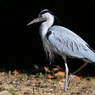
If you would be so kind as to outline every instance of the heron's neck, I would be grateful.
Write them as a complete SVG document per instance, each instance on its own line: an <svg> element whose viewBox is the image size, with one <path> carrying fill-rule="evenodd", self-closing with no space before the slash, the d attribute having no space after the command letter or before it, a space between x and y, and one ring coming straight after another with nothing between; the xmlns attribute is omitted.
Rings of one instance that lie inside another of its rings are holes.
<svg viewBox="0 0 95 95"><path fill-rule="evenodd" d="M40 34L42 38L45 38L46 33L47 33L49 28L53 25L54 19L53 15L52 17L51 15L48 19L47 17L47 20L41 24L40 29Z"/></svg>

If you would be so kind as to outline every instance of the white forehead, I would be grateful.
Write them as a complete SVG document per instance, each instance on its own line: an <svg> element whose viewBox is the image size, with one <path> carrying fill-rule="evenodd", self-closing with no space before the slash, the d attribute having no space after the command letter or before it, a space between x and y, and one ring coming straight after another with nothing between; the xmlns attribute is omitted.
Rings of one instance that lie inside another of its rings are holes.
<svg viewBox="0 0 95 95"><path fill-rule="evenodd" d="M47 9L45 9L43 10L38 14L42 14L41 15L50 11Z"/></svg>
<svg viewBox="0 0 95 95"><path fill-rule="evenodd" d="M42 10L39 14L40 15L44 18L48 18L52 15L53 17L53 13L47 9Z"/></svg>
<svg viewBox="0 0 95 95"><path fill-rule="evenodd" d="M47 9L42 10L39 14L40 15L46 14L47 13L53 15L53 13Z"/></svg>

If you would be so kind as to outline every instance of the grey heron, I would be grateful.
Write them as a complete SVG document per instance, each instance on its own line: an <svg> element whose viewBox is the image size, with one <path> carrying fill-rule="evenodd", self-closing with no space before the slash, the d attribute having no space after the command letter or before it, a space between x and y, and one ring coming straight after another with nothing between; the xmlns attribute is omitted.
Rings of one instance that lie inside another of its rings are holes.
<svg viewBox="0 0 95 95"><path fill-rule="evenodd" d="M40 27L39 30L40 34L43 44L44 50L46 53L46 54L49 58L49 59L51 63L54 58L55 53L56 54L60 55L64 59L65 67L66 80L65 81L65 91L67 91L67 87L69 83L70 79L71 77L72 79L72 76L84 67L89 63L93 63L94 65L95 61L95 52L82 38L70 30L62 26L56 25L52 26L54 22L54 18L55 19L59 20L52 12L47 9L45 9L41 11L36 19L32 20L31 22L27 24L27 26L33 24L33 23L42 22ZM78 58L83 60L84 62L84 64L78 69L74 72L68 77L68 73L69 71L66 59L67 57L74 58Z"/></svg>

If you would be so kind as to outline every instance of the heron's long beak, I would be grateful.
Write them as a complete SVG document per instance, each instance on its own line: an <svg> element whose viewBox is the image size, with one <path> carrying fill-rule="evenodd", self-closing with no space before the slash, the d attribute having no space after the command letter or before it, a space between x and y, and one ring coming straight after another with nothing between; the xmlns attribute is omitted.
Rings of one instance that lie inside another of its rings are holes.
<svg viewBox="0 0 95 95"><path fill-rule="evenodd" d="M31 25L31 24L39 22L39 18L37 18L33 20L27 24L27 26Z"/></svg>
<svg viewBox="0 0 95 95"><path fill-rule="evenodd" d="M28 26L34 23L40 22L45 20L47 20L41 17L39 17L35 19L28 23L27 26Z"/></svg>

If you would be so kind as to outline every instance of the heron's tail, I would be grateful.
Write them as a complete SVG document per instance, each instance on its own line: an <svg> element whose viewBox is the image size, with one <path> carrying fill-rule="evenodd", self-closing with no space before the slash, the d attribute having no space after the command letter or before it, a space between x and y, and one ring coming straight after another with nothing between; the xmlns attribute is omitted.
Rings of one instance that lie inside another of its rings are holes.
<svg viewBox="0 0 95 95"><path fill-rule="evenodd" d="M95 66L95 50L94 50L88 45L86 46L90 49L89 50L88 49L85 57L87 58L87 60L91 61Z"/></svg>

